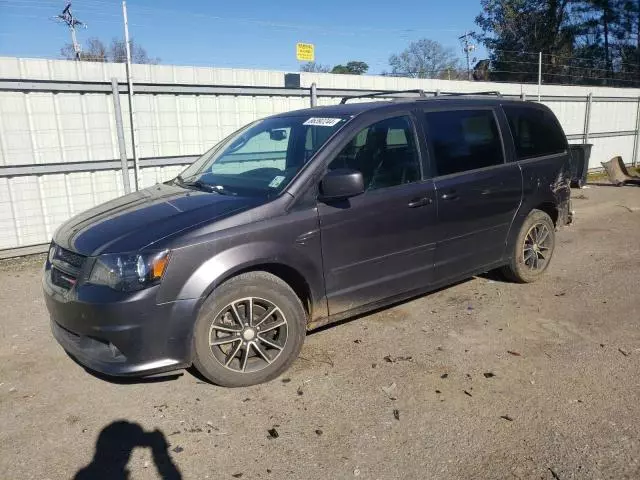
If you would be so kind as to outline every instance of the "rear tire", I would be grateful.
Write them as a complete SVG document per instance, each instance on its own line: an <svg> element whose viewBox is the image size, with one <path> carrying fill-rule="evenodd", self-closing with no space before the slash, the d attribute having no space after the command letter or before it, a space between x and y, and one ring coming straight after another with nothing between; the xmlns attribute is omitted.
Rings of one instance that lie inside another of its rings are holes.
<svg viewBox="0 0 640 480"><path fill-rule="evenodd" d="M250 386L271 380L287 370L299 354L305 339L307 316L301 301L292 289L281 279L266 272L249 272L230 279L215 289L204 302L195 325L193 339L194 365L201 374L213 383L228 387Z"/></svg>
<svg viewBox="0 0 640 480"><path fill-rule="evenodd" d="M509 257L509 263L499 270L508 280L519 283L530 283L538 280L544 273L548 267L552 258L555 247L555 226L549 215L541 210L533 209L523 223Z"/></svg>

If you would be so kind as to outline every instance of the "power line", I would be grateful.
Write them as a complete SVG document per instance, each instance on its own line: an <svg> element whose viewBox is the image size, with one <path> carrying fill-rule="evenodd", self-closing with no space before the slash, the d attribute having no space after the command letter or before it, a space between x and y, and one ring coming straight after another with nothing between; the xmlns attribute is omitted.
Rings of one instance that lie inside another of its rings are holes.
<svg viewBox="0 0 640 480"><path fill-rule="evenodd" d="M28 3L33 0L0 0L0 5L5 5L13 8L17 10L22 9L31 11L35 9L50 10L56 7L48 5L36 3L32 4ZM81 12L92 16L96 15L100 16L121 18L121 14L113 13L103 10L92 10L97 7L83 5L79 8ZM75 10L79 10L76 7Z"/></svg>
<svg viewBox="0 0 640 480"><path fill-rule="evenodd" d="M386 33L398 35L408 35L414 33L443 32L455 32L460 30L456 27L444 28L417 28L395 29L368 27L359 27L351 25L340 28L329 28L315 24L286 23L268 20L264 20L246 17L226 17L204 13L133 5L129 10L136 11L141 11L151 14L167 14L175 18L187 16L191 16L219 21L234 22L257 25L269 28L310 31L334 35L359 36L375 33ZM81 6L83 10L89 8L95 9L93 13L101 13L107 15L114 10L100 10L106 6L117 7L113 3L96 0L86 0ZM9 2L32 2L40 8L45 8L49 5L46 0L0 0L4 3Z"/></svg>

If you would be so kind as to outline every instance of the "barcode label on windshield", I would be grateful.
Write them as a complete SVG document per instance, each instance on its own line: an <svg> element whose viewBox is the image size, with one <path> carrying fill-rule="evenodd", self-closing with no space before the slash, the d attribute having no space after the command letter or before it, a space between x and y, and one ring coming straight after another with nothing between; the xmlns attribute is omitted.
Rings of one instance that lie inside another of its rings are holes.
<svg viewBox="0 0 640 480"><path fill-rule="evenodd" d="M333 127L342 120L339 118L328 118L312 117L303 123L303 125L321 126L328 127Z"/></svg>

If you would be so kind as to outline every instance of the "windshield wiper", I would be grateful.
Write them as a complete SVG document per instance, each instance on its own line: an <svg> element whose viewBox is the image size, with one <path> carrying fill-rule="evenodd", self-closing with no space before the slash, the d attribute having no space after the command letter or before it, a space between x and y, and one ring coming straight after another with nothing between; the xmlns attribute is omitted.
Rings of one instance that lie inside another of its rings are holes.
<svg viewBox="0 0 640 480"><path fill-rule="evenodd" d="M214 185L204 182L200 180L190 181L186 181L180 176L176 178L181 186L193 188L211 193L216 193L222 195L236 195L221 185Z"/></svg>
<svg viewBox="0 0 640 480"><path fill-rule="evenodd" d="M174 184L177 184L183 186L185 185L185 181L183 177L180 175L179 175L176 177L171 181L170 182ZM169 183L168 181L167 183Z"/></svg>
<svg viewBox="0 0 640 480"><path fill-rule="evenodd" d="M185 182L183 179L182 184L183 185L189 187L194 187L199 190L207 191L212 193L217 191L212 185L205 183L200 180Z"/></svg>

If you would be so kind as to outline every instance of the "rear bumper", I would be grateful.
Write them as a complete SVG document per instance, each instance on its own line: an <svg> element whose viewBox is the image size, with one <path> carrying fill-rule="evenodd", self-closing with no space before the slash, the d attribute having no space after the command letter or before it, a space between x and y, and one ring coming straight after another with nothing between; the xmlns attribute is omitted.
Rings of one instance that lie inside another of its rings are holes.
<svg viewBox="0 0 640 480"><path fill-rule="evenodd" d="M51 284L49 270L45 270L42 284L46 303L51 319L51 327L53 335L66 352L88 369L110 376L146 376L187 367L191 364L191 337L198 306L198 299L156 304L155 300L158 286L130 294L112 291L106 287L83 285L65 291Z"/></svg>

